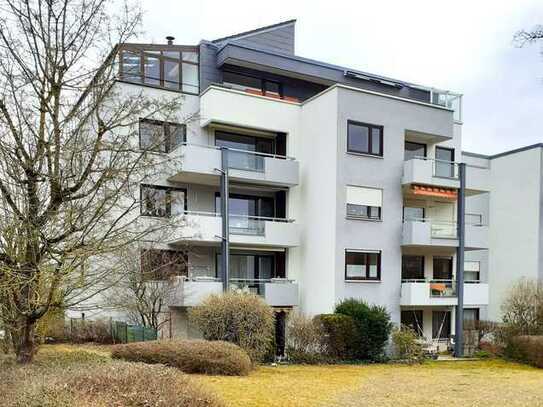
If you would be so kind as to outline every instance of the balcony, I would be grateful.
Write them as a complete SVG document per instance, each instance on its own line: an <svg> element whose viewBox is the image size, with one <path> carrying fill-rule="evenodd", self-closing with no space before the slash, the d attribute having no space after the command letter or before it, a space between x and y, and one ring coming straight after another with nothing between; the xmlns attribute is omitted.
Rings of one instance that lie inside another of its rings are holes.
<svg viewBox="0 0 543 407"><path fill-rule="evenodd" d="M441 248L454 247L458 247L457 226L456 222L452 221L438 221L430 219L410 219L404 221L402 235L402 246L436 247ZM488 226L477 224L465 224L465 246L466 250L488 249Z"/></svg>
<svg viewBox="0 0 543 407"><path fill-rule="evenodd" d="M458 164L452 162L432 159L424 157L417 157L404 162L404 165L402 181L402 185L410 185L415 184L454 189L458 189L461 186L458 178Z"/></svg>
<svg viewBox="0 0 543 407"><path fill-rule="evenodd" d="M422 157L416 157L412 159L404 162L404 167L402 181L402 185L422 185L445 188L456 189L460 188L458 168L458 163ZM490 173L489 168L473 165L466 165L466 195L472 195L490 191Z"/></svg>
<svg viewBox="0 0 543 407"><path fill-rule="evenodd" d="M299 225L289 219L230 215L229 219L230 233L230 244L235 244L259 247L294 247L300 245L300 236ZM206 244L220 244L222 234L222 222L220 214L205 212L187 212L183 224L168 243L173 244L187 242Z"/></svg>
<svg viewBox="0 0 543 407"><path fill-rule="evenodd" d="M285 279L230 279L230 290L252 293L259 295L265 300L268 305L276 307L290 307L298 305L298 286L295 282ZM219 294L223 292L223 287L222 283L219 279L211 278L202 278L188 279L185 277L178 277L172 283L172 288L169 299L168 305L174 307L187 307L198 306L208 296L214 294Z"/></svg>
<svg viewBox="0 0 543 407"><path fill-rule="evenodd" d="M458 304L456 289L456 281L452 280L404 280L401 285L401 296L400 305L405 306L454 306ZM488 284L477 282L466 282L464 285L464 306L484 305L488 305Z"/></svg>
<svg viewBox="0 0 543 407"><path fill-rule="evenodd" d="M202 127L214 124L221 124L277 132L283 132L293 136L296 132L300 110L300 104L295 102L253 94L216 85L210 85L202 94L200 100L200 123Z"/></svg>
<svg viewBox="0 0 543 407"><path fill-rule="evenodd" d="M299 182L299 162L290 157L231 149L227 149L227 159L230 181L278 186L296 186ZM173 163L169 169L171 174L168 180L174 182L194 182L210 184L218 184L220 172L216 170L222 167L221 151L217 146L189 144L185 143L169 154L173 159Z"/></svg>

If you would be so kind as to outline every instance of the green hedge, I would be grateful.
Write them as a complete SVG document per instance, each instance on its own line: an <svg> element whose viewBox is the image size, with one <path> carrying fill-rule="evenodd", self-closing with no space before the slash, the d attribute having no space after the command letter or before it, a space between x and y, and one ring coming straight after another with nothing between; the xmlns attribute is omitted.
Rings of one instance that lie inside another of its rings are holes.
<svg viewBox="0 0 543 407"><path fill-rule="evenodd" d="M325 342L328 356L335 359L344 360L349 360L356 359L360 345L360 336L355 322L353 318L347 315L339 314L322 314L315 317L316 321L321 324L325 335Z"/></svg>
<svg viewBox="0 0 543 407"><path fill-rule="evenodd" d="M355 299L345 299L336 306L335 313L349 316L354 320L359 336L359 345L356 352L356 358L361 360L378 361L384 357L384 349L390 335L392 327L390 315L383 306L369 305L363 301Z"/></svg>
<svg viewBox="0 0 543 407"><path fill-rule="evenodd" d="M543 369L543 336L518 336L509 338L509 339L505 347L505 355L510 358L519 361L530 364Z"/></svg>

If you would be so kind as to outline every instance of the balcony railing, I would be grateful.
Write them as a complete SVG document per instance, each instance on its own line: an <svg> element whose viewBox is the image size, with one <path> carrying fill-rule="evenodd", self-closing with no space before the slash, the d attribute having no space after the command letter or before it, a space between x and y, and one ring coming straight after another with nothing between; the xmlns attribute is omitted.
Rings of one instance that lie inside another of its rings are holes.
<svg viewBox="0 0 543 407"><path fill-rule="evenodd" d="M413 160L420 160L430 162L432 163L432 176L436 177L453 179L456 180L459 178L458 163L450 161L432 158L421 156L415 156L410 159Z"/></svg>
<svg viewBox="0 0 543 407"><path fill-rule="evenodd" d="M265 297L265 288L267 283L284 284L294 283L295 281L281 278L263 279L252 279L234 278L229 279L230 285L230 290L235 291L239 291L248 292L259 295Z"/></svg>

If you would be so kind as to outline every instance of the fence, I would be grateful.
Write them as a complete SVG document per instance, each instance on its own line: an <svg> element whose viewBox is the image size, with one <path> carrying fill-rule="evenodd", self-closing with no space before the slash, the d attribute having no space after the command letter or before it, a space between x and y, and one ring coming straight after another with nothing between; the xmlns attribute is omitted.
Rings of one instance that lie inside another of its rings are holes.
<svg viewBox="0 0 543 407"><path fill-rule="evenodd" d="M129 324L120 321L108 320L88 320L76 318L70 318L65 328L65 337L68 341L78 343L88 342L109 343L125 343L157 340L157 331L153 328Z"/></svg>

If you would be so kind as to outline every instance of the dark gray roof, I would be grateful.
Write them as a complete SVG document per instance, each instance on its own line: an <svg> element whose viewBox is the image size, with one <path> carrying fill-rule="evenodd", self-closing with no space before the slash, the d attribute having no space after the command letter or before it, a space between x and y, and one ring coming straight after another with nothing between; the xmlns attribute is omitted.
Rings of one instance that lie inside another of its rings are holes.
<svg viewBox="0 0 543 407"><path fill-rule="evenodd" d="M464 151L463 150L462 154L476 158L493 159L521 152L537 148L543 148L543 143L538 143L526 146L511 150L510 150L492 155L487 155L476 153Z"/></svg>
<svg viewBox="0 0 543 407"><path fill-rule="evenodd" d="M264 31L294 23L296 22L296 19L292 19L285 21L281 22L251 30L224 37L217 39L211 41L214 43L218 43L227 40L235 39L239 37L245 36L258 33Z"/></svg>

